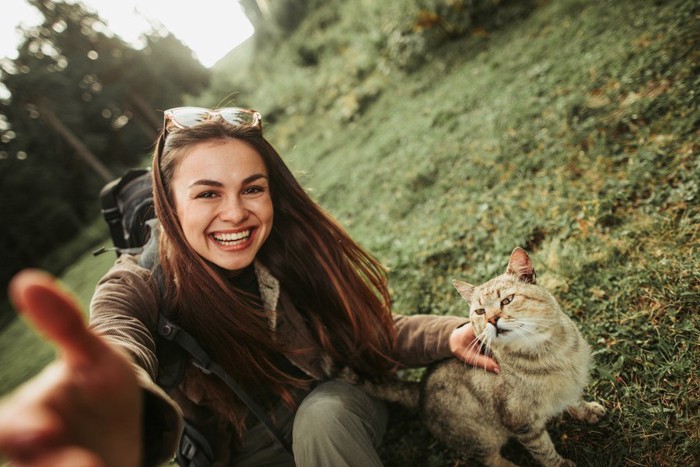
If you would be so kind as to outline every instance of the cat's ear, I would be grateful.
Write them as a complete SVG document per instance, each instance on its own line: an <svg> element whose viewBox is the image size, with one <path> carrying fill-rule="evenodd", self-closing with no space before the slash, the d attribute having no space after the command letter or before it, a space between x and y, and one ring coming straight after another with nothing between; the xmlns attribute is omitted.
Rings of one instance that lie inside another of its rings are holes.
<svg viewBox="0 0 700 467"><path fill-rule="evenodd" d="M463 298L470 303L473 292L475 288L474 286L465 282L457 280L453 280L452 282L454 286Z"/></svg>
<svg viewBox="0 0 700 467"><path fill-rule="evenodd" d="M530 258L525 250L519 247L518 247L513 250L506 272L508 274L514 275L521 281L532 284L536 284L536 274Z"/></svg>

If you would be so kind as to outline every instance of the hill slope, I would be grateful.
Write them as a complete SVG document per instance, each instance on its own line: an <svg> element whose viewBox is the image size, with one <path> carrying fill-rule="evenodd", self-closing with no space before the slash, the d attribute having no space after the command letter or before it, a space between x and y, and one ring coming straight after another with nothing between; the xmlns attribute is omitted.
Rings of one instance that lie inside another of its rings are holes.
<svg viewBox="0 0 700 467"><path fill-rule="evenodd" d="M578 323L596 352L589 396L605 401L610 414L598 427L581 426L565 418L552 426L553 439L562 453L584 465L687 465L698 459L698 440L699 282L698 239L700 162L698 158L698 17L693 1L584 1L570 0L537 2L371 1L324 1L291 36L275 44L260 44L248 76L228 83L228 90L238 92L236 102L262 110L268 124L268 136L320 203L334 214L365 247L388 265L397 312L467 314L467 310L449 284L452 277L480 282L501 271L512 247L522 246L532 252L540 276ZM383 454L387 465L459 465L465 461L431 439L411 414L396 409ZM530 458L514 447L513 458L526 465Z"/></svg>

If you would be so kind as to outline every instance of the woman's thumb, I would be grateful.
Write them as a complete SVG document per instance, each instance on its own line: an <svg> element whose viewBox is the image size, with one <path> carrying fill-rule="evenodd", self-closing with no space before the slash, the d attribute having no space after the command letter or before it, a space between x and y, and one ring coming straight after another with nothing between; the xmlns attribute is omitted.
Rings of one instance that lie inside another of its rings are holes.
<svg viewBox="0 0 700 467"><path fill-rule="evenodd" d="M56 344L73 363L81 363L91 361L96 356L98 348L104 345L99 339L88 330L79 306L74 298L68 292L61 288L55 278L49 274L39 270L29 269L20 272L11 281L9 287L9 296L18 312L25 316L38 331Z"/></svg>

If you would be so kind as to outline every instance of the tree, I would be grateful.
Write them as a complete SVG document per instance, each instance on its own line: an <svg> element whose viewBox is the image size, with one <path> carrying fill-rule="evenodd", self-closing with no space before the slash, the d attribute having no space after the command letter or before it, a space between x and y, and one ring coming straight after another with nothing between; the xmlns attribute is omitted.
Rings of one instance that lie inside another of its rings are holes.
<svg viewBox="0 0 700 467"><path fill-rule="evenodd" d="M312 11L320 2L317 0L240 0L240 3L245 13L255 28L257 38L264 41L269 38L284 37L293 32L306 15L308 11Z"/></svg>
<svg viewBox="0 0 700 467"><path fill-rule="evenodd" d="M162 109L179 105L186 94L198 94L208 85L209 73L195 58L191 50L166 31L159 29L146 36L144 49L136 50L110 32L102 20L79 3L72 4L47 0L27 0L45 16L41 25L24 31L24 39L14 60L3 60L0 64L0 79L10 93L10 98L0 102L0 194L3 200L0 210L5 227L0 235L0 254L9 260L0 265L0 281L5 282L18 268L39 265L44 255L72 236L89 220L99 214L97 195L106 180L134 165L141 165L162 123Z"/></svg>

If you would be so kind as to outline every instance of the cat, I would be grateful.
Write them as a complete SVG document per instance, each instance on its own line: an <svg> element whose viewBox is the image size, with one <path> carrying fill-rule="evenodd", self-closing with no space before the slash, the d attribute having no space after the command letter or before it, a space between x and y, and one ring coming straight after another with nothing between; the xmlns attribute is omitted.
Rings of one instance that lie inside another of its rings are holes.
<svg viewBox="0 0 700 467"><path fill-rule="evenodd" d="M591 358L590 348L571 319L562 312L556 299L544 288L536 284L536 275L530 258L524 249L516 248L512 253L505 273L477 287L455 279L452 284L470 305L470 319L483 350L497 360L501 373L496 374L472 367L455 358L439 362L427 368L420 382L397 381L378 383L362 382L363 388L374 396L418 409L429 431L448 445L469 455L475 456L487 466L515 466L499 453L510 438L516 438L542 466L570 466L575 464L557 453L546 429L547 422L565 410L578 420L595 423L605 414L605 408L597 402L585 402L582 398L583 390L588 381Z"/></svg>

